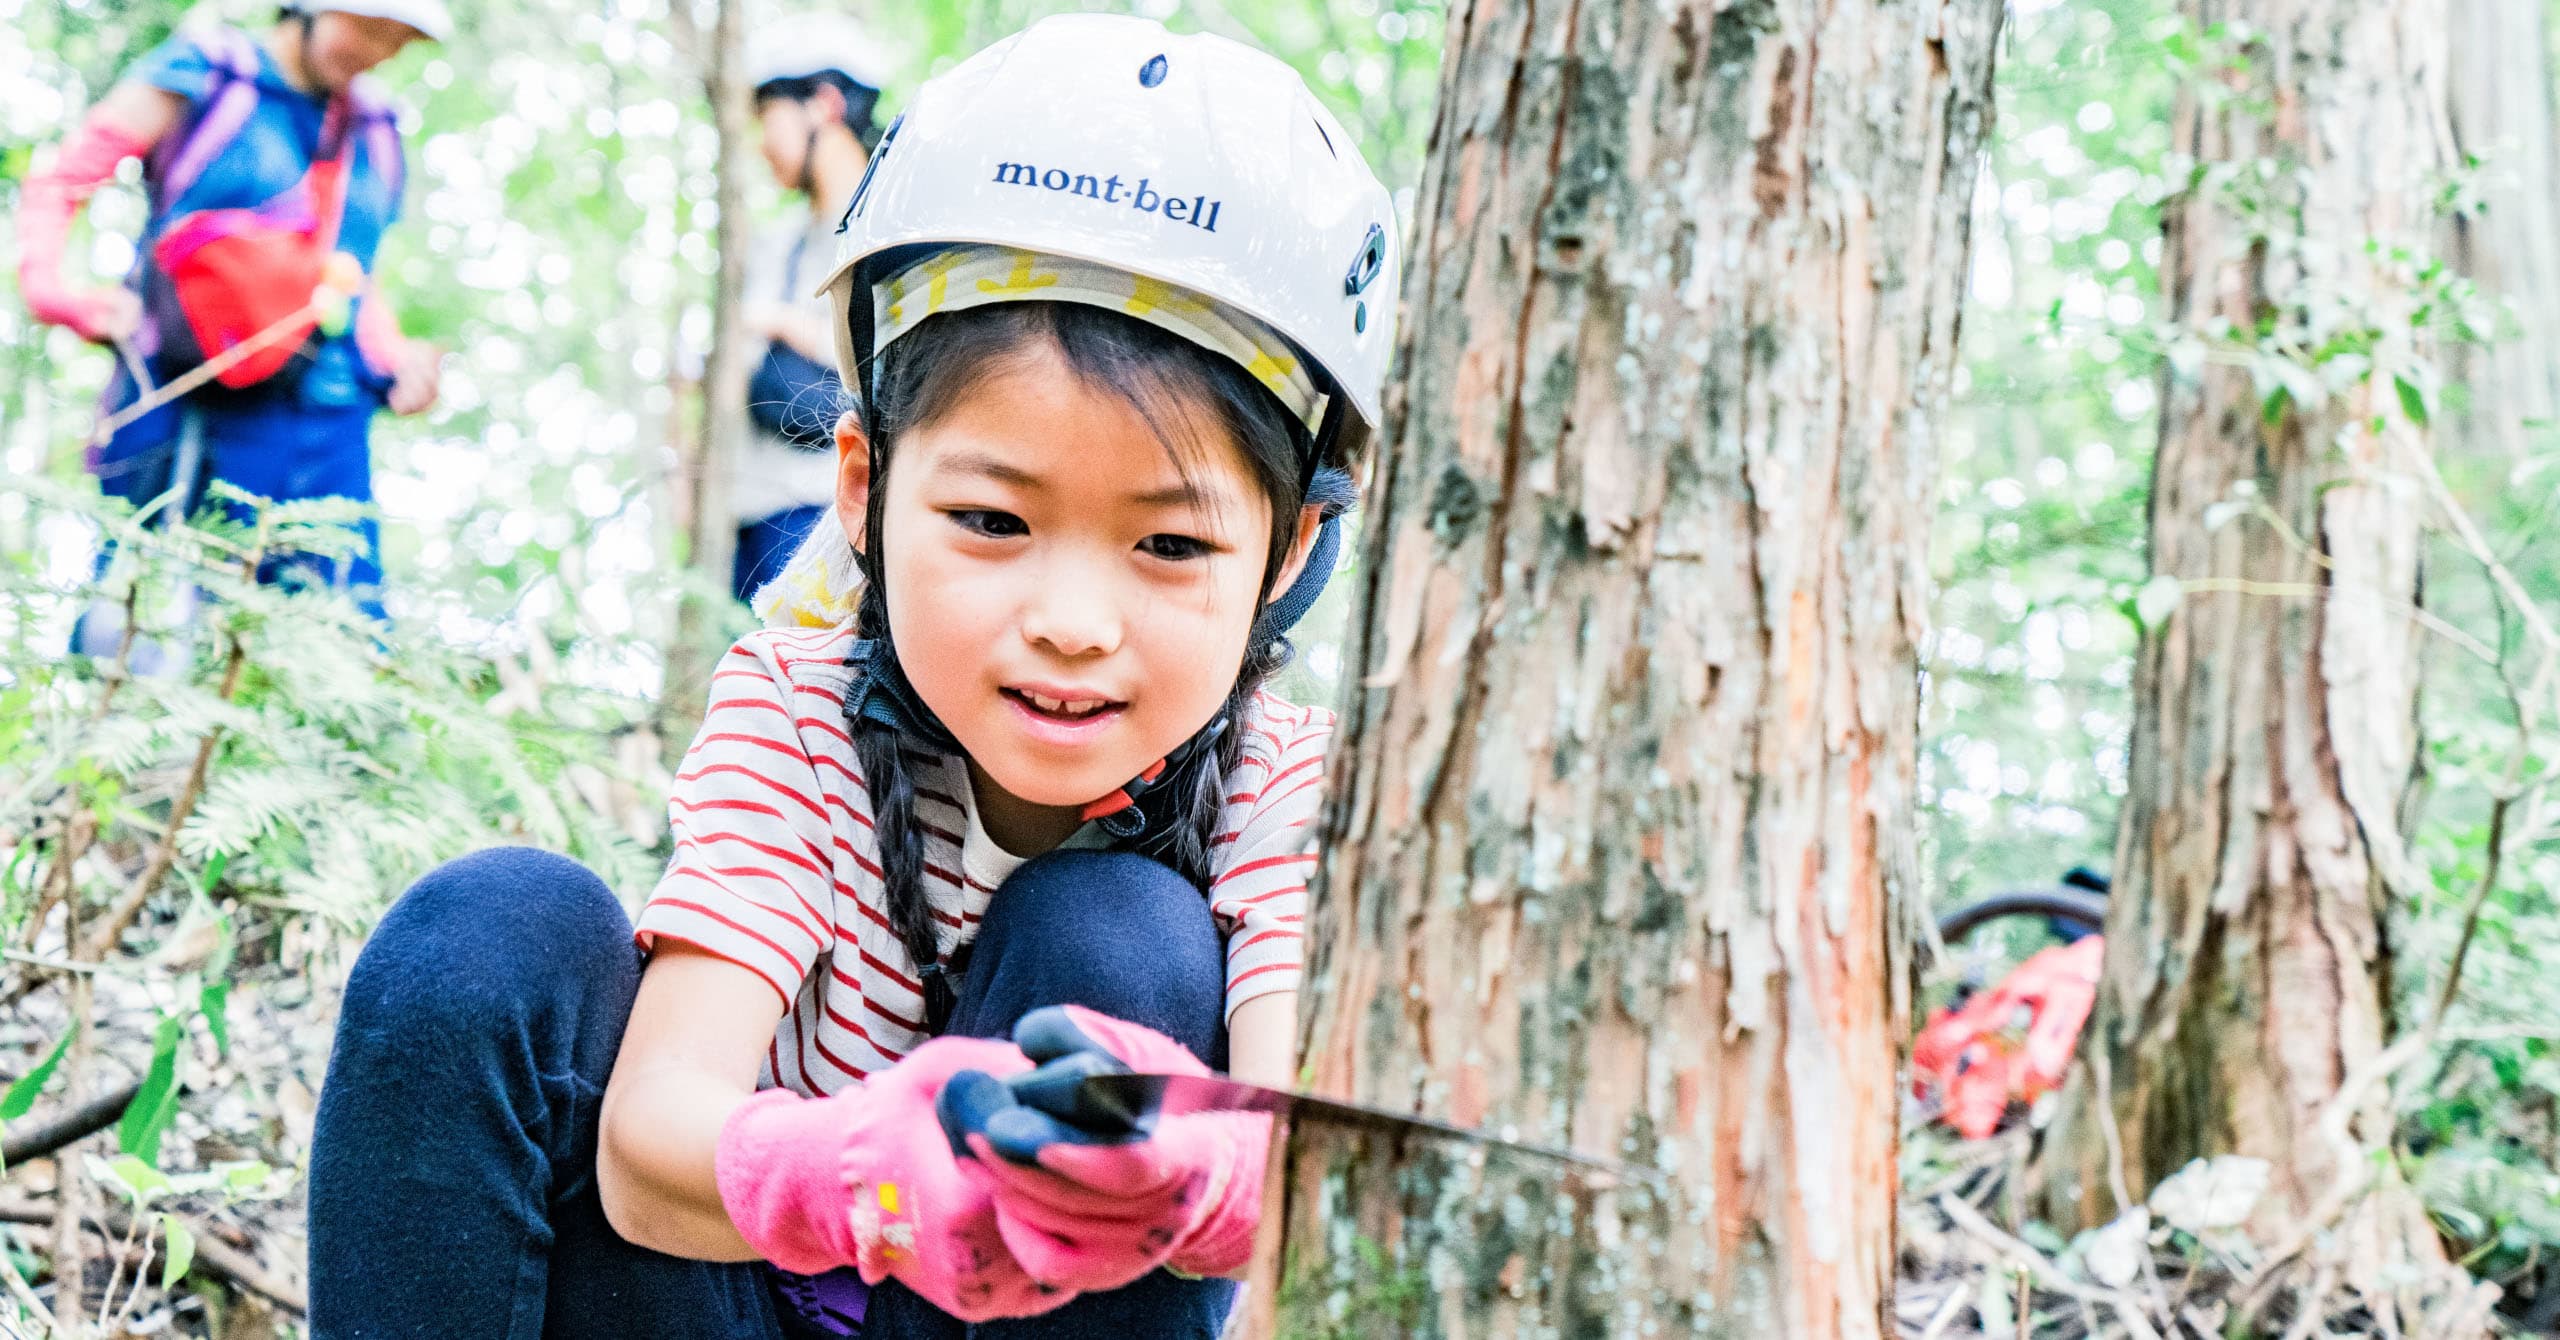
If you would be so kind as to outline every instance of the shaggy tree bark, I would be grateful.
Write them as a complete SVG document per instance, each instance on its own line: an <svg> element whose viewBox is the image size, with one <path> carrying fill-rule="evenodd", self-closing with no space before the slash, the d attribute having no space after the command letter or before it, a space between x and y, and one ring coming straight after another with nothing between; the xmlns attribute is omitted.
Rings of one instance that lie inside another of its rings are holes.
<svg viewBox="0 0 2560 1340"><path fill-rule="evenodd" d="M1364 676L1345 712L1316 914L1305 1054L1315 1088L1661 1167L1669 1188L1598 1193L1545 1167L1299 1128L1288 1162L1281 1335L1882 1335L1892 1285L1898 1055L1908 1021L1916 684L1936 429L1950 389L1977 162L1987 127L1998 0L1479 0L1456 9L1406 291L1402 362L1367 522L1364 607L1346 661Z"/></svg>
<svg viewBox="0 0 2560 1340"><path fill-rule="evenodd" d="M2268 1160L2273 1178L2250 1226L2262 1243L2324 1251L2373 1297L2397 1263L2440 1264L2438 1247L2412 1196L2364 1155L2389 1135L2389 1099L2376 1064L2392 1034L2386 904L2412 877L2400 820L2417 764L2421 522L2427 500L2410 478L2430 448L2424 407L2431 349L2418 313L2429 298L2423 261L2436 230L2445 57L2445 0L2184 0L2199 30L2225 24L2236 45L2214 48L2177 113L2173 145L2197 164L2192 186L2166 203L2162 286L2186 356L2168 360L2151 504L2152 584L2137 667L2128 790L2121 813L2104 969L2080 1111L2114 1120L2067 1120L2058 1139L2065 1195L2092 1222L2114 1213L2116 1185L2135 1197L2200 1154L2240 1154Z"/></svg>

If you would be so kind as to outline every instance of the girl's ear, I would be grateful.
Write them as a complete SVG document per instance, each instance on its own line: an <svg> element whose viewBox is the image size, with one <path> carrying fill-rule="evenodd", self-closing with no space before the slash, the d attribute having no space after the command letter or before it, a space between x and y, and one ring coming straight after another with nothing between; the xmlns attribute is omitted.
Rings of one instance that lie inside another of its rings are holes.
<svg viewBox="0 0 2560 1340"><path fill-rule="evenodd" d="M1320 533L1324 518L1322 507L1312 504L1302 507L1298 518L1297 531L1278 576L1271 586L1274 596L1291 588L1303 570L1312 548Z"/></svg>
<svg viewBox="0 0 2560 1340"><path fill-rule="evenodd" d="M839 416L834 433L839 458L835 505L837 518L853 548L859 553L864 547L864 529L872 480L867 438L852 410Z"/></svg>

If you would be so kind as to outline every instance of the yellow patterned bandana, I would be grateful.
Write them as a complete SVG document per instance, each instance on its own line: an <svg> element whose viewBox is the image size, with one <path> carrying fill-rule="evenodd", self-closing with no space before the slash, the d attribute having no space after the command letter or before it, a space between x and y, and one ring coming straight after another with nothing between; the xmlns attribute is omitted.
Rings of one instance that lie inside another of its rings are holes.
<svg viewBox="0 0 2560 1340"><path fill-rule="evenodd" d="M1014 248L989 245L964 245L947 249L909 266L874 287L876 348L882 348L932 315L1015 301L1076 302L1135 317L1232 360L1271 391L1313 433L1320 433L1326 402L1290 344L1265 323L1191 290L1103 265Z"/></svg>

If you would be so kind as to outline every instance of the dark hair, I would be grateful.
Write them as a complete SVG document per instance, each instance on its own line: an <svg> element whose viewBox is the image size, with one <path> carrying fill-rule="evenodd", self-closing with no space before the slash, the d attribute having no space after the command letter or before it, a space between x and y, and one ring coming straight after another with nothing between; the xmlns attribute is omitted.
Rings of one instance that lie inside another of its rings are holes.
<svg viewBox="0 0 2560 1340"><path fill-rule="evenodd" d="M1179 468L1207 446L1206 432L1222 433L1239 447L1271 508L1271 540L1256 611L1268 605L1306 497L1312 457L1309 435L1270 392L1232 361L1162 329L1122 314L1082 304L1022 301L933 316L880 354L871 369L873 389L857 406L869 445L872 485L863 534L876 539L883 533L887 476L897 441L961 400L975 387L1043 348L1054 349L1084 385L1117 395L1139 411ZM896 729L859 716L850 723L871 802L890 922L915 965L924 968L928 1022L937 1028L948 1016L952 990L940 969L934 926L922 883L925 844L914 816L915 785ZM1259 688L1288 661L1290 644L1258 618L1221 716L1226 728L1185 772L1159 783L1176 801L1173 830L1147 846L1150 853L1204 889L1227 775L1240 761L1247 709ZM879 543L871 542L857 557L865 581L855 624L859 638L885 641L890 631Z"/></svg>
<svg viewBox="0 0 2560 1340"><path fill-rule="evenodd" d="M880 94L879 90L860 85L838 70L824 70L808 76L770 80L753 89L752 100L757 107L774 100L804 102L814 98L821 87L833 87L840 93L843 103L843 122L852 129L866 149L875 148L879 135L875 113Z"/></svg>

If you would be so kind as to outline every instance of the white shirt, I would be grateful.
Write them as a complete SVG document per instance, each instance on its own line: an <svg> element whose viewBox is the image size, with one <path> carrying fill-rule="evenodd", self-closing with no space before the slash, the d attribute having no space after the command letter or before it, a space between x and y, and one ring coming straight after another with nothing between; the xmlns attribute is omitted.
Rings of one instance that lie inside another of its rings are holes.
<svg viewBox="0 0 2560 1340"><path fill-rule="evenodd" d="M836 462L833 450L803 450L753 422L732 468L731 502L742 526L800 506L825 505L834 499ZM811 215L796 209L791 218L759 231L747 255L743 293L749 302L773 303L816 316L822 322L833 320L830 303L810 293L826 272L826 248L811 236ZM750 368L765 355L763 346L750 350Z"/></svg>

